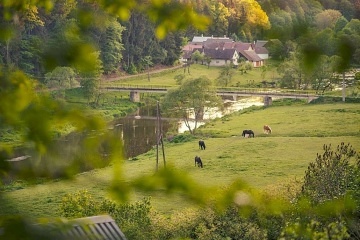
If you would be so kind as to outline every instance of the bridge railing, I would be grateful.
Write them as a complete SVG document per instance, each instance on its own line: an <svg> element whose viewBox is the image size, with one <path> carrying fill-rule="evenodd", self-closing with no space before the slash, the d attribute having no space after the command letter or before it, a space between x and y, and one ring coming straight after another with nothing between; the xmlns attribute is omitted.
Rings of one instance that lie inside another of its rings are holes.
<svg viewBox="0 0 360 240"><path fill-rule="evenodd" d="M110 83L112 84L102 84L103 88L105 88L112 89L110 88L117 89L115 88L124 89L150 89L148 90L155 89L159 89L166 90L172 88L179 87L176 85L165 85L147 84L116 84Z"/></svg>
<svg viewBox="0 0 360 240"><path fill-rule="evenodd" d="M257 94L264 95L269 94L284 95L315 96L320 96L315 91L307 90L282 89L276 88L251 88L229 87L217 87L216 90L219 93L225 93L229 94L233 93L235 94L239 93L252 94ZM178 87L180 85L166 85L144 84L111 84L107 85L105 84L102 88L109 90L117 90L115 89L122 90L142 90L146 91L157 90L166 91L169 89Z"/></svg>
<svg viewBox="0 0 360 240"><path fill-rule="evenodd" d="M260 94L282 94L287 95L285 94L294 95L307 95L311 96L318 95L315 91L307 90L284 89L276 88L248 88L230 87L218 87L217 90L218 92L222 91L223 92L231 93L232 92L236 93L236 92Z"/></svg>

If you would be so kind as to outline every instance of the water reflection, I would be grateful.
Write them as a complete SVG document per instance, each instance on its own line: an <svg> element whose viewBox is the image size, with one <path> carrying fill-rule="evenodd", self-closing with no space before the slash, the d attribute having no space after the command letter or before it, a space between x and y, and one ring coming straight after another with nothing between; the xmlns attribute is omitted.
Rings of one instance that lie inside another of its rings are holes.
<svg viewBox="0 0 360 240"><path fill-rule="evenodd" d="M150 150L157 144L157 128L158 122L156 116L156 107L143 107L128 117L122 118L112 122L109 131L113 131L118 139L122 141L123 145L124 157L127 159L135 157ZM90 170L93 166L88 164L92 156L92 152L88 149L80 147L82 141L86 135L78 134L71 134L65 138L56 142L54 151L57 155L45 156L39 156L33 149L24 147L18 149L13 157L14 158L23 156L27 156L26 160L13 163L19 165L19 169L30 169L31 165L42 166L45 175L49 171L54 171L55 176L58 169L68 164L70 160L85 159L80 166L79 171L83 171ZM224 102L224 110L214 109L206 109L204 115L204 121L198 122L197 127L205 124L206 120L217 118L236 111L252 106L261 106L263 104L260 98L247 98L236 101L230 101L228 100ZM184 122L174 119L168 119L162 118L160 125L164 138L169 131L173 132L183 133L189 131ZM194 122L190 122L190 126L194 127ZM45 166L50 163L53 166ZM102 164L106 164L105 160Z"/></svg>
<svg viewBox="0 0 360 240"><path fill-rule="evenodd" d="M156 118L143 118L135 117L141 115L135 115L120 119L119 119L114 122L115 126L114 129L115 133L123 142L124 150L124 154L126 158L131 158L148 151L154 146L156 145L157 139L157 123ZM171 126L170 121L166 120L162 120L161 123L162 133L166 133Z"/></svg>
<svg viewBox="0 0 360 240"><path fill-rule="evenodd" d="M156 145L157 137L156 129L157 129L156 107L151 107L147 106L138 109L136 112L125 118L114 121L114 131L116 131L116 135L120 137L123 141L125 157L127 158L131 158L148 151ZM236 111L253 106L263 106L262 98L245 98L237 101L232 101L228 100L224 101L224 107L223 112L216 108L210 109L206 109L204 112L204 121L197 122L197 127L205 124L207 120L218 118ZM183 133L189 130L183 121L162 118L161 125L163 136L165 136L167 132L175 126L178 133ZM195 128L195 122L190 120L190 127ZM190 118L195 116L190 115Z"/></svg>
<svg viewBox="0 0 360 240"><path fill-rule="evenodd" d="M204 115L203 119L206 121L197 122L197 127L198 127L205 124L207 119L208 120L214 119L216 118L220 118L228 114L253 106L263 106L262 98L255 97L253 98L245 98L235 101L229 100L225 100L224 103L224 108L221 112L218 108L207 109L204 111ZM178 131L179 133L183 133L189 130L188 128L183 121L180 121ZM190 121L190 125L192 129L196 126L194 121Z"/></svg>

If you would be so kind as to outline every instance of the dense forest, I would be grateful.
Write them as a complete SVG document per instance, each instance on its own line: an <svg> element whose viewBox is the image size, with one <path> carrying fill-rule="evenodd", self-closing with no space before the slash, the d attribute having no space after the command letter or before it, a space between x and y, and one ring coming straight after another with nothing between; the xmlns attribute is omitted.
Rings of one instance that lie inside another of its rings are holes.
<svg viewBox="0 0 360 240"><path fill-rule="evenodd" d="M30 6L25 13L15 15L11 20L2 22L4 39L0 44L0 63L6 66L19 68L30 76L50 85L56 76L46 75L57 67L66 67L66 60L76 58L67 53L81 44L84 51L99 59L99 72L94 75L109 74L124 71L130 73L141 72L154 65L172 65L177 62L181 53L181 46L196 35L219 36L227 36L237 41L250 42L256 40L266 40L273 39L274 43L271 49L272 58L283 59L289 57L289 52L293 51L295 44L307 43L309 50L329 56L337 55L337 39L347 39L351 53L350 62L360 64L360 0L329 1L303 0L282 1L278 0L223 0L219 1L205 0L196 0L180 1L191 5L199 13L209 17L211 22L208 28L201 30L190 27L177 31L172 31L163 38L159 38L156 28L156 22L147 15L137 10L132 10L128 17L125 21L116 19L101 9L97 3L81 0L55 0L53 11L47 11L40 7ZM86 79L94 76L81 76L83 80L82 85L89 85ZM46 63L40 60L46 55ZM174 12L168 14L182 14ZM82 33L80 38L78 32ZM76 75L78 70L74 69Z"/></svg>

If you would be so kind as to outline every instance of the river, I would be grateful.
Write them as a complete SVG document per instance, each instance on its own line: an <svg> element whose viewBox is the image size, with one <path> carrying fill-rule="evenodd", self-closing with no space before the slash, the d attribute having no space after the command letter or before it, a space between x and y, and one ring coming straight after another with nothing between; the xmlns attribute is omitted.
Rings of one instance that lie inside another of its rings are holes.
<svg viewBox="0 0 360 240"><path fill-rule="evenodd" d="M146 107L142 109L139 109L136 114L132 114L124 118L114 121L114 128L122 138L124 146L125 156L127 158L131 158L148 151L156 144L156 129L157 123L155 110L150 111ZM204 120L197 123L198 127L204 124L211 119L219 118L225 115L253 106L262 106L264 105L261 98L246 98L236 101L224 100L224 110L220 111L217 109L208 109L205 113L203 118ZM161 121L162 131L165 135L169 130L173 130L172 126L176 126L177 133L183 133L189 130L183 121L166 119ZM194 128L194 122L190 122L190 126Z"/></svg>
<svg viewBox="0 0 360 240"><path fill-rule="evenodd" d="M53 150L57 154L47 155L40 155L31 148L21 147L16 150L11 162L16 171L25 171L25 174L29 174L26 171L37 171L39 175L56 177L57 176L61 177L62 168L72 161L78 161L78 172L87 171L97 166L91 165L91 151L88 149L80 148L79 146L83 136L79 134L71 134L65 138L57 141ZM109 131L114 131L116 137L122 140L125 159L130 159L148 151L156 145L157 137L157 128L158 122L156 116L156 108L142 107L138 111L123 118L115 120L110 124ZM207 109L204 114L204 121L198 122L198 127L204 124L211 119L219 118L227 114L246 108L253 106L263 106L262 98L246 98L236 101L224 100L224 110L220 111L217 109ZM161 123L161 127L164 138L167 133L176 134L183 133L189 130L182 121L175 119L166 119L162 118ZM190 125L194 127L193 121ZM108 164L104 161L104 165Z"/></svg>

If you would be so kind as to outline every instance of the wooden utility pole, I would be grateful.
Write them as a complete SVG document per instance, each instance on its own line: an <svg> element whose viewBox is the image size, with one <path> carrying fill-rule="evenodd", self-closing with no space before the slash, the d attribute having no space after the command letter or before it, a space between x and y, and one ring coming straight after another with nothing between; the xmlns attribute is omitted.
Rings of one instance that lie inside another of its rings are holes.
<svg viewBox="0 0 360 240"><path fill-rule="evenodd" d="M158 171L159 165L159 144L163 145L162 146L162 151L164 168L166 167L166 163L165 156L164 146L162 134L161 118L160 115L159 101L157 101L157 120L156 137L157 137L156 142L156 151L157 149L156 158L156 171Z"/></svg>
<svg viewBox="0 0 360 240"><path fill-rule="evenodd" d="M345 102L346 91L345 82L345 70L343 73L342 88L342 101Z"/></svg>

